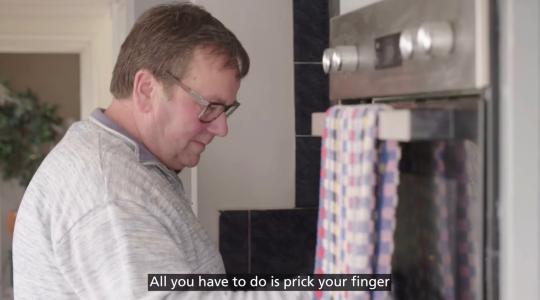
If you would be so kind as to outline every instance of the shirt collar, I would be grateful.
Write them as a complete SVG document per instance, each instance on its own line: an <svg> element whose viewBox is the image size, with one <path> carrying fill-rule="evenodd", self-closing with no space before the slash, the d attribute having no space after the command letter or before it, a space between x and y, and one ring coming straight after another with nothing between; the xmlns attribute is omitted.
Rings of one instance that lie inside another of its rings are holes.
<svg viewBox="0 0 540 300"><path fill-rule="evenodd" d="M144 164L161 164L159 160L151 153L145 145L141 143L135 138L106 115L105 116L104 110L100 108L96 108L90 115L89 119L104 129L113 134L121 138L129 144L133 148L137 155L140 162Z"/></svg>

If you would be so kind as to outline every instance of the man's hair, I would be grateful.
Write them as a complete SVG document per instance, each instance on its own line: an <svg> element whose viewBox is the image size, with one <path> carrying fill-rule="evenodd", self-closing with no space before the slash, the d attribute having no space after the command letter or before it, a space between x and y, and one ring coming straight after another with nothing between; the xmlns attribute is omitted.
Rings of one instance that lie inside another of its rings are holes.
<svg viewBox="0 0 540 300"><path fill-rule="evenodd" d="M238 78L242 78L249 72L249 56L234 34L219 21L201 7L186 3L178 3L153 7L140 16L122 45L114 68L110 87L110 91L117 100L131 96L135 74L138 70L147 69L159 80L163 82L166 88L173 84L173 79L166 73L169 71L181 78L185 75L195 48L206 48L216 55L224 55L226 59L225 67L236 69Z"/></svg>

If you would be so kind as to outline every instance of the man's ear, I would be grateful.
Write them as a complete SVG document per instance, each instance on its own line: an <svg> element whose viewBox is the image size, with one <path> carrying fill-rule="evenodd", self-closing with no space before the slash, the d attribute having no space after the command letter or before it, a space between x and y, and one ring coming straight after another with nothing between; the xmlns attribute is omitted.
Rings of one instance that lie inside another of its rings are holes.
<svg viewBox="0 0 540 300"><path fill-rule="evenodd" d="M136 72L134 77L133 84L133 95L132 100L136 109L141 112L145 113L152 110L153 103L152 99L154 94L156 93L157 85L157 81L151 72L145 69L141 69Z"/></svg>

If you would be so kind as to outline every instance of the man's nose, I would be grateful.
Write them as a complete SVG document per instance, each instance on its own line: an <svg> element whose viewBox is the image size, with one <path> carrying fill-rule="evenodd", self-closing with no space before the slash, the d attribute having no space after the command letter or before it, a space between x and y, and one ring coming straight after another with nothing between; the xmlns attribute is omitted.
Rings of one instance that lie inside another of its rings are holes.
<svg viewBox="0 0 540 300"><path fill-rule="evenodd" d="M221 115L210 123L207 128L208 131L216 136L223 137L227 136L228 130L227 118L224 112Z"/></svg>

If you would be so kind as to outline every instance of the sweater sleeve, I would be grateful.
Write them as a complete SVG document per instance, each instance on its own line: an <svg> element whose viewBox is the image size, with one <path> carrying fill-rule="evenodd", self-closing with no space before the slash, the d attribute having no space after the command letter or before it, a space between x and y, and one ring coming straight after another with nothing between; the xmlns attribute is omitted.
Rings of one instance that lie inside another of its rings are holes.
<svg viewBox="0 0 540 300"><path fill-rule="evenodd" d="M192 273L193 269L181 246L176 243L160 220L148 212L145 208L130 202L115 203L110 202L92 210L79 219L54 245L54 254L62 274L81 299L310 299L308 293L294 292L234 292L226 291L204 292L148 292L147 287L147 273Z"/></svg>
<svg viewBox="0 0 540 300"><path fill-rule="evenodd" d="M136 204L125 201L121 203L109 202L93 209L81 217L58 241L53 243L54 256L63 275L80 297L86 299L134 299L143 295L147 289L147 273L191 273L189 260L158 219Z"/></svg>

